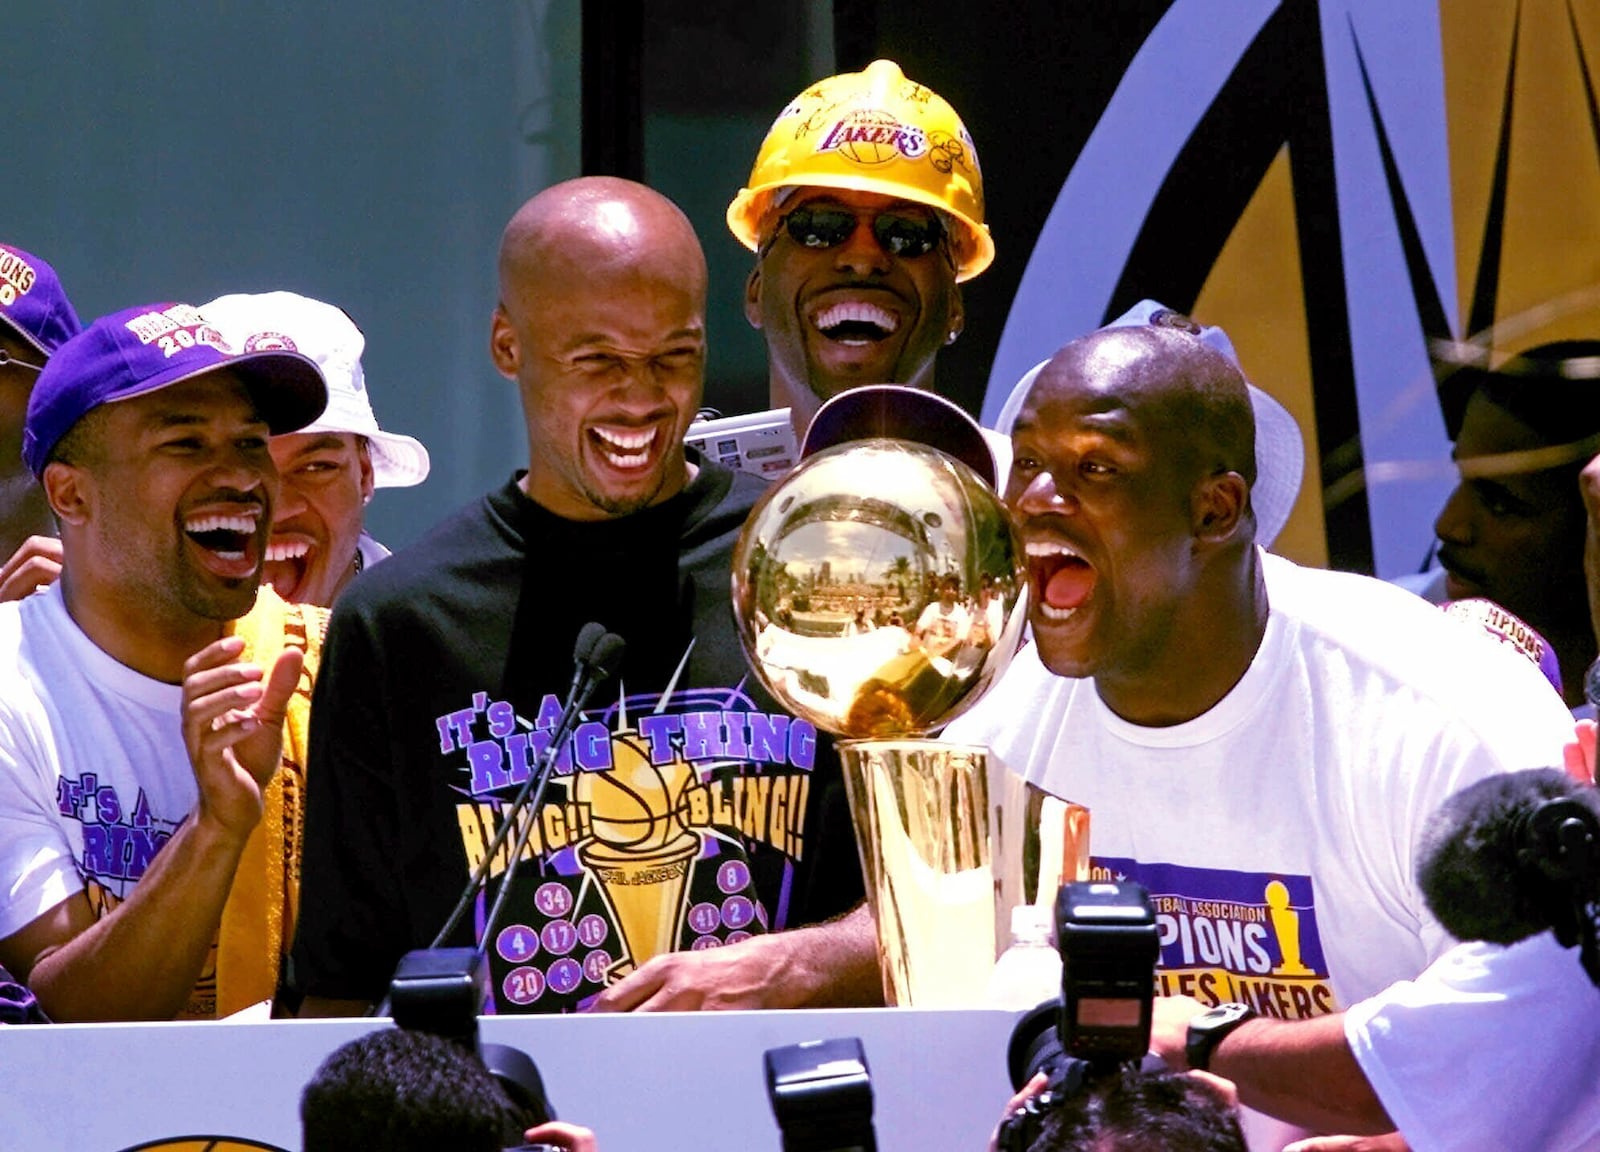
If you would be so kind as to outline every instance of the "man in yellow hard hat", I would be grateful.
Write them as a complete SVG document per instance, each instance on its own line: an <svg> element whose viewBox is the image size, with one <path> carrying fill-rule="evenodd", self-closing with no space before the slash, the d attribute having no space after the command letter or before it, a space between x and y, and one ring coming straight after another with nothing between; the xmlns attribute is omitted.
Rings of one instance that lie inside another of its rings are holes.
<svg viewBox="0 0 1600 1152"><path fill-rule="evenodd" d="M779 115L761 146L748 183L731 202L726 217L735 236L758 256L746 285L745 316L767 339L771 404L788 410L798 439L822 402L856 385L896 382L932 390L935 354L959 335L965 322L959 284L986 269L995 251L984 220L982 181L974 144L953 108L931 90L907 78L893 61L877 60L863 71L824 78L797 96Z"/></svg>

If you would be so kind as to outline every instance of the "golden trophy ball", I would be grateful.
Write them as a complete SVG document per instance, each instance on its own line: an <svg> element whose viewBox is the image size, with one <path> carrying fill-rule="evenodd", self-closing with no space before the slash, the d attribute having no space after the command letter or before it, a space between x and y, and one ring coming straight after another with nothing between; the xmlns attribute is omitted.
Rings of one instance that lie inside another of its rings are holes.
<svg viewBox="0 0 1600 1152"><path fill-rule="evenodd" d="M877 921L887 1003L923 1007L979 1005L1014 903L1050 903L1059 884L1087 872L1086 812L1075 805L1044 806L1042 835L1040 794L1021 783L983 749L927 739L975 703L1004 671L1023 640L1028 589L1023 553L1001 500L971 468L936 449L906 440L875 438L847 442L814 454L771 489L753 511L734 550L733 589L738 631L755 675L794 713L837 737L871 907Z"/></svg>

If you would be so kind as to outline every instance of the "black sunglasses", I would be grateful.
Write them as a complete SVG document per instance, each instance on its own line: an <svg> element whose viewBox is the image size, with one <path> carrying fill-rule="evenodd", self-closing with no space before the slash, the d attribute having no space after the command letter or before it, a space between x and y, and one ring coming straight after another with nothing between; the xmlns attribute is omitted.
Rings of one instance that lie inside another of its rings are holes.
<svg viewBox="0 0 1600 1152"><path fill-rule="evenodd" d="M8 364L37 373L43 371L43 366L19 359L0 349L0 369Z"/></svg>
<svg viewBox="0 0 1600 1152"><path fill-rule="evenodd" d="M870 231L884 251L898 257L913 258L927 254L937 247L945 236L945 230L937 215L906 215L884 211L873 218ZM811 249L828 249L844 243L853 235L858 223L858 216L848 208L807 204L783 216L780 223L795 243Z"/></svg>

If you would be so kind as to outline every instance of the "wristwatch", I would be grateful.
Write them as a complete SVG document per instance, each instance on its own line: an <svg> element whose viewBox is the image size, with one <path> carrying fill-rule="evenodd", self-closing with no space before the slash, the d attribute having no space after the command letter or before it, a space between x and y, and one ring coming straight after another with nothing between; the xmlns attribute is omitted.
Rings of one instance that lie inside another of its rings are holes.
<svg viewBox="0 0 1600 1152"><path fill-rule="evenodd" d="M1256 1017L1256 1011L1246 1003L1228 1002L1213 1008L1193 1018L1188 1025L1185 1054L1187 1064L1190 1070L1206 1070L1215 1047L1228 1035L1245 1022Z"/></svg>

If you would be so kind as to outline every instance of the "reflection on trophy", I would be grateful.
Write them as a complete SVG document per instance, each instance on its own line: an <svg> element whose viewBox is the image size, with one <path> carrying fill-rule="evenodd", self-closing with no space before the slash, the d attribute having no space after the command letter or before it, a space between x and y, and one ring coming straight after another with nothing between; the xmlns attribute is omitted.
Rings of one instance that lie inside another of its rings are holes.
<svg viewBox="0 0 1600 1152"><path fill-rule="evenodd" d="M1030 789L984 750L923 739L975 703L1001 674L1020 644L1026 619L1027 585L1021 550L993 486L994 465L981 433L963 412L930 393L884 385L849 391L823 405L807 437L804 462L764 497L747 522L734 554L734 601L739 631L755 673L792 711L837 736L872 911L876 917L887 1002L926 1008L979 1004L1015 904L1052 901L1061 882L1087 878L1087 811ZM823 426L833 447L814 447ZM914 435L939 447L890 436Z"/></svg>

